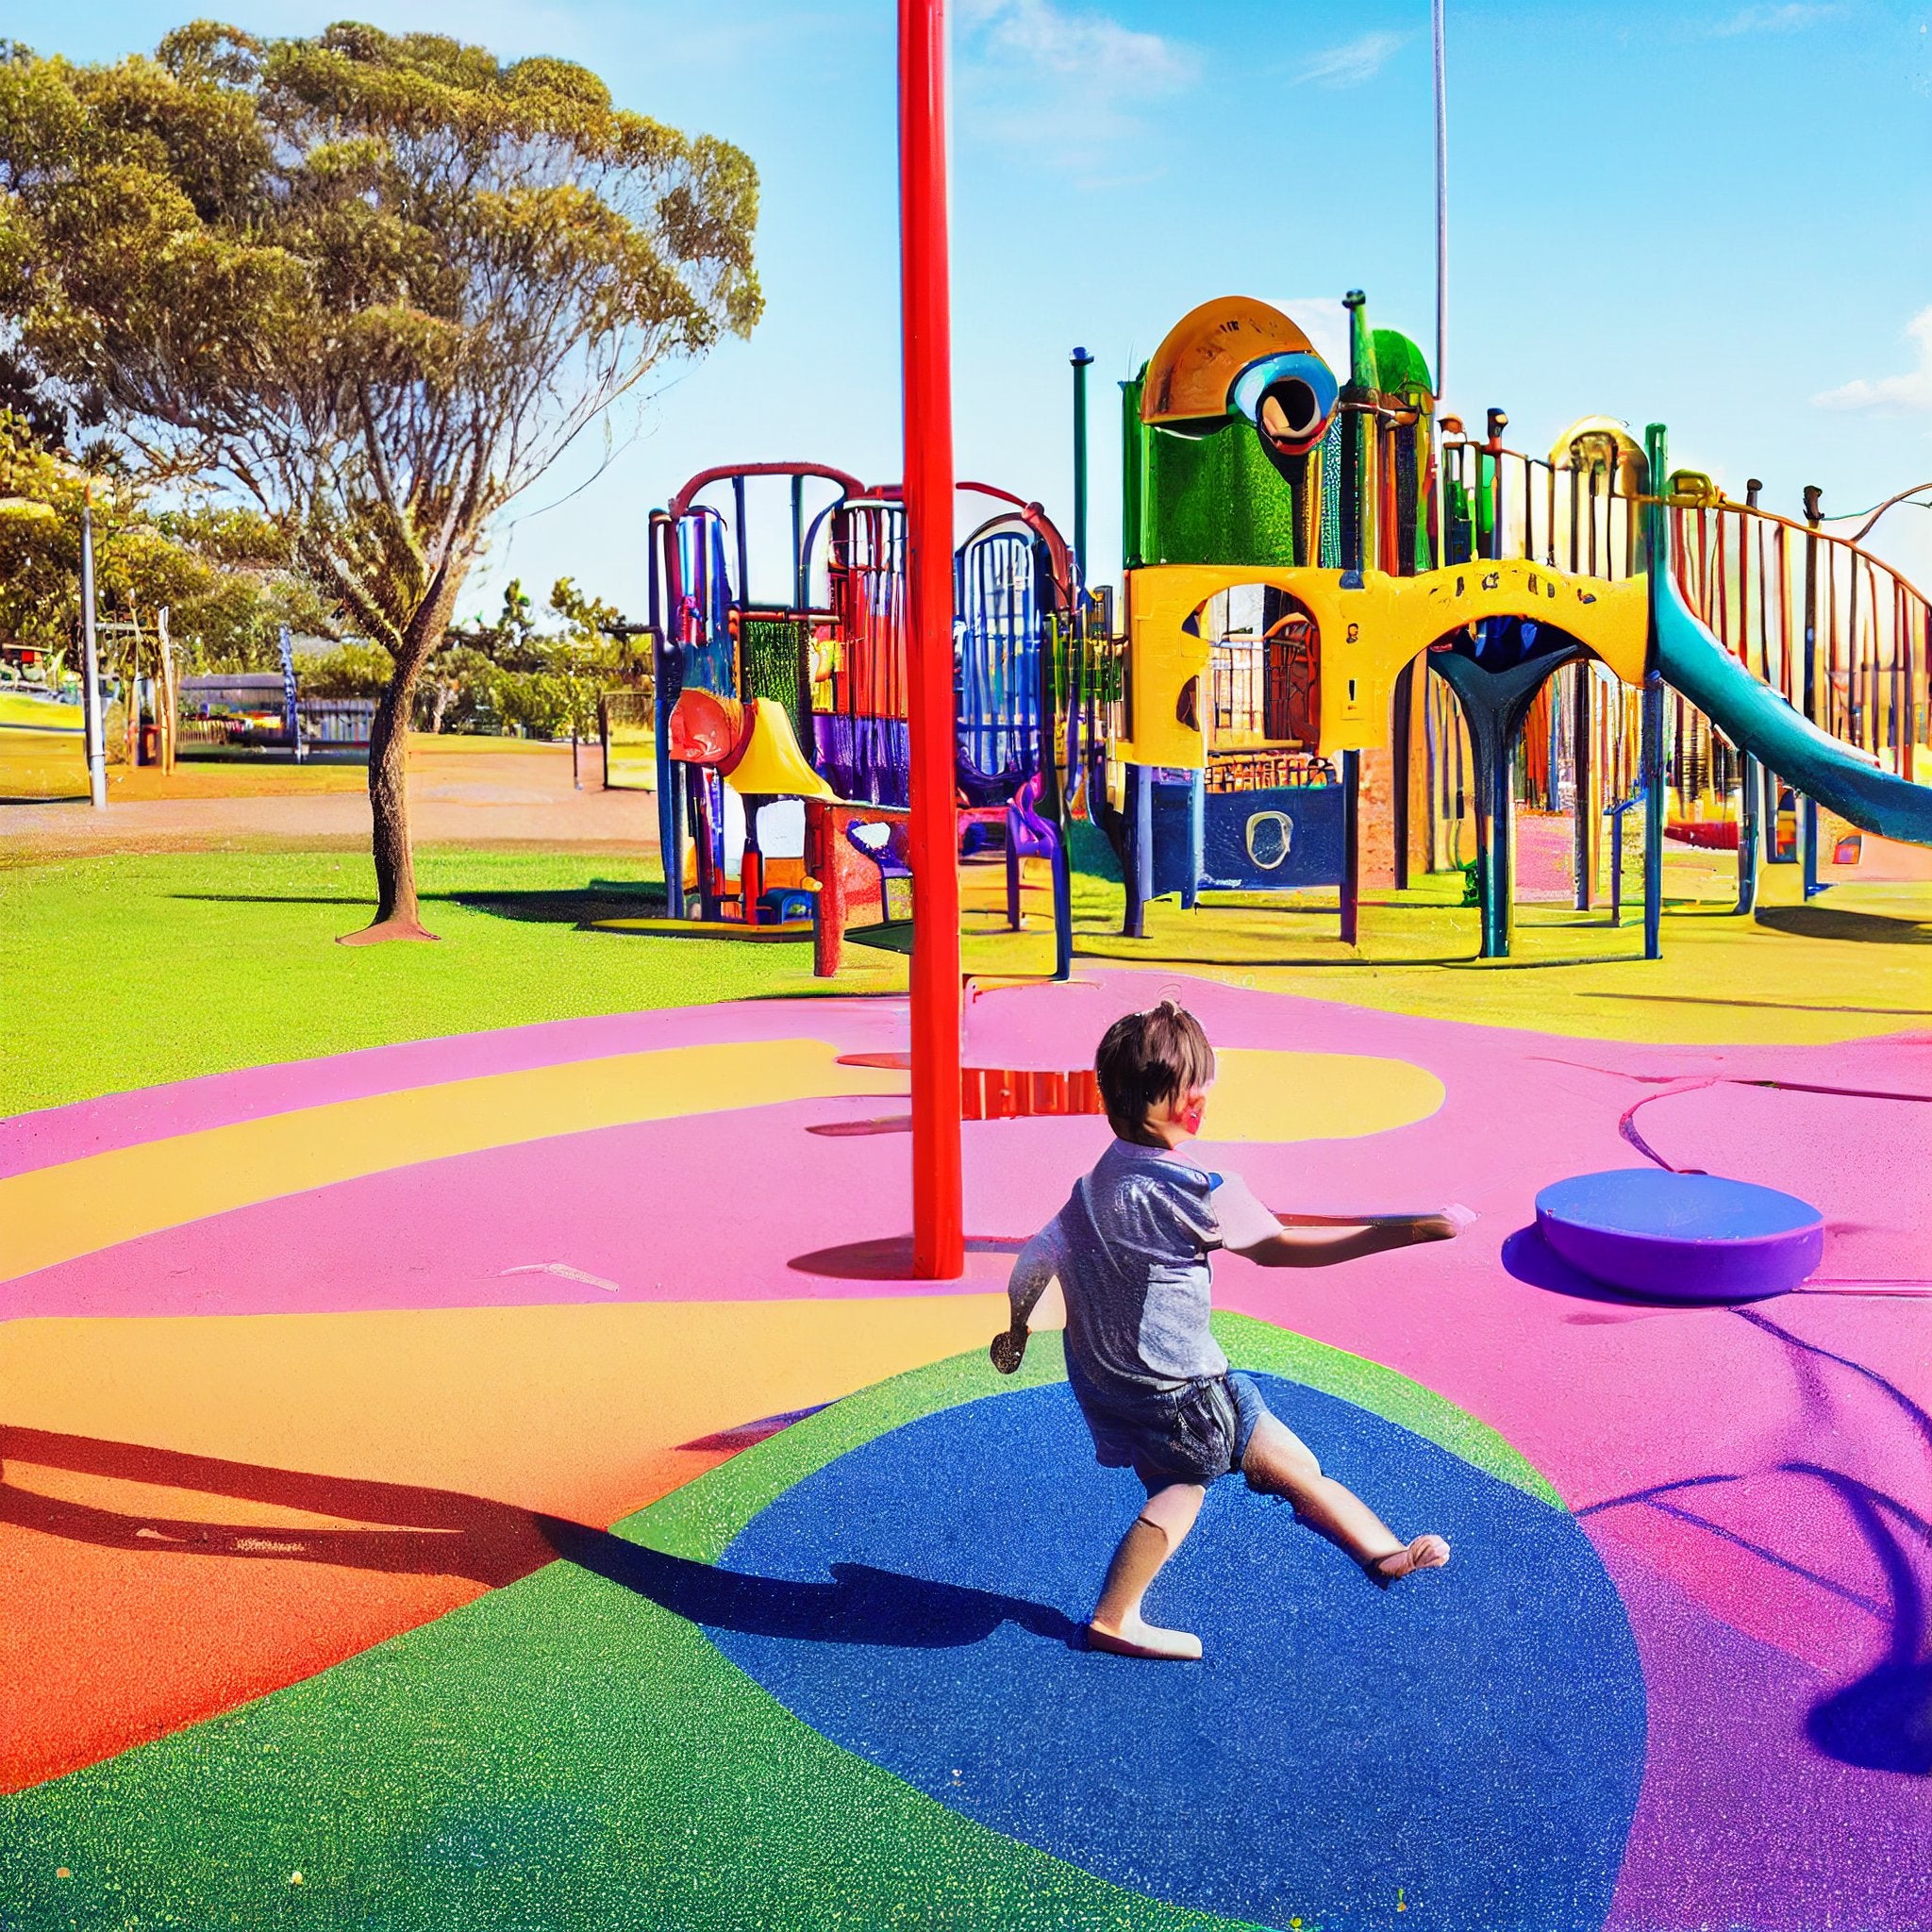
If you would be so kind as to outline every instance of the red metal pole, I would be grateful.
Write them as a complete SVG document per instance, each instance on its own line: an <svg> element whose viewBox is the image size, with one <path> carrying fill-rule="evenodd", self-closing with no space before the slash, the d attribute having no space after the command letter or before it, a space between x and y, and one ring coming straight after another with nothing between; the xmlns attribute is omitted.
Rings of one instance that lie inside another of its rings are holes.
<svg viewBox="0 0 1932 1932"><path fill-rule="evenodd" d="M915 913L910 981L914 1274L920 1278L953 1279L963 1274L961 1146L961 996L957 828L952 575L954 478L946 152L944 0L899 0L899 91L904 419L904 491L908 541L908 646L910 775L908 840Z"/></svg>

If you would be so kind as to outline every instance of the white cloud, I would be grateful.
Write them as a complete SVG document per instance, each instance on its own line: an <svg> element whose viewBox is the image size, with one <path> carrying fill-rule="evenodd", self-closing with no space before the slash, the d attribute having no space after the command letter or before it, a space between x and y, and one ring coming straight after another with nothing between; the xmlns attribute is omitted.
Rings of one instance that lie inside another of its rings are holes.
<svg viewBox="0 0 1932 1932"><path fill-rule="evenodd" d="M1158 34L1129 28L1101 13L1065 11L1048 0L965 0L960 18L974 33L983 58L1001 64L1040 64L1058 74L1076 75L1108 92L1126 91L1150 97L1190 86L1201 73L1198 56Z"/></svg>
<svg viewBox="0 0 1932 1932"><path fill-rule="evenodd" d="M1749 4L1729 17L1710 25L1706 30L1707 38L1721 39L1757 34L1793 32L1842 14L1846 9L1840 0L1775 0L1775 4Z"/></svg>
<svg viewBox="0 0 1932 1932"><path fill-rule="evenodd" d="M1085 175L1091 185L1102 185L1124 147L1148 134L1145 108L1192 89L1204 73L1201 57L1186 43L1126 25L1101 12L1067 10L1047 0L964 0L960 9L960 110L964 128L1036 154Z"/></svg>
<svg viewBox="0 0 1932 1932"><path fill-rule="evenodd" d="M1873 411L1896 414L1932 413L1932 306L1913 316L1904 333L1916 345L1917 366L1905 374L1872 379L1858 378L1813 396L1813 404L1824 408L1852 411Z"/></svg>
<svg viewBox="0 0 1932 1932"><path fill-rule="evenodd" d="M1295 85L1312 83L1334 90L1362 85L1373 78L1389 59L1411 36L1391 31L1374 31L1318 54L1301 64L1294 75Z"/></svg>

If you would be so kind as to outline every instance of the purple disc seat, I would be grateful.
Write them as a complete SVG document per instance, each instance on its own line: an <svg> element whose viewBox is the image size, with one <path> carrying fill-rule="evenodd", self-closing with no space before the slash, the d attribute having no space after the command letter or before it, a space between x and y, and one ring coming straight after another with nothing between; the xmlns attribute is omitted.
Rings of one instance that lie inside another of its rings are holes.
<svg viewBox="0 0 1932 1932"><path fill-rule="evenodd" d="M1648 1299L1697 1303L1752 1300L1790 1291L1814 1272L1823 1255L1824 1221L1819 1209L1793 1196L1766 1187L1702 1174L1684 1174L1647 1167L1596 1173L1557 1182L1541 1191L1536 1201L1537 1223L1545 1241L1562 1258L1599 1283Z"/></svg>

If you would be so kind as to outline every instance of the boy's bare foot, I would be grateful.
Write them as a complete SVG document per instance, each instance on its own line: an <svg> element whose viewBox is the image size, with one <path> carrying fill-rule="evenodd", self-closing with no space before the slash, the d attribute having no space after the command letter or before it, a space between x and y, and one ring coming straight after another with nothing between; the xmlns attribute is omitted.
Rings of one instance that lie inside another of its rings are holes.
<svg viewBox="0 0 1932 1932"><path fill-rule="evenodd" d="M1115 1630L1090 1622L1086 1633L1089 1647L1129 1657L1170 1660L1198 1660L1203 1654L1199 1638L1191 1633L1148 1624L1138 1618Z"/></svg>
<svg viewBox="0 0 1932 1932"><path fill-rule="evenodd" d="M1364 1567L1371 1579L1384 1588L1418 1571L1444 1567L1450 1560L1450 1546L1441 1536L1430 1534L1416 1537L1407 1547L1366 1561Z"/></svg>

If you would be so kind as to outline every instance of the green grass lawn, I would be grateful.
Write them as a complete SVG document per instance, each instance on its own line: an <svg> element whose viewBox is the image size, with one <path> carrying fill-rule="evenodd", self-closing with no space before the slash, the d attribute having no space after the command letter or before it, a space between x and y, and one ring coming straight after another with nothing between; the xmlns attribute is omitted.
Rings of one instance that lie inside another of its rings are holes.
<svg viewBox="0 0 1932 1932"><path fill-rule="evenodd" d="M399 1041L542 1021L780 992L875 991L904 986L905 963L881 951L852 947L837 981L813 980L809 942L746 944L605 934L578 929L581 921L639 912L658 873L620 858L427 847L417 855L425 920L441 942L348 949L332 941L367 922L374 898L373 865L360 854L242 851L93 857L0 869L0 1113L17 1112L175 1079Z"/></svg>

